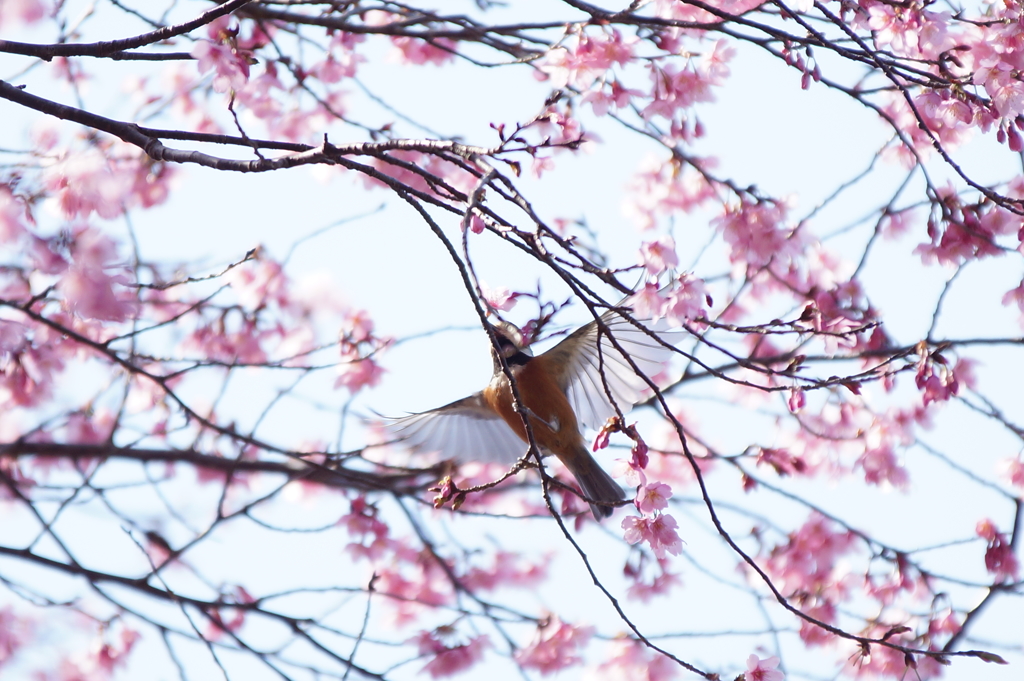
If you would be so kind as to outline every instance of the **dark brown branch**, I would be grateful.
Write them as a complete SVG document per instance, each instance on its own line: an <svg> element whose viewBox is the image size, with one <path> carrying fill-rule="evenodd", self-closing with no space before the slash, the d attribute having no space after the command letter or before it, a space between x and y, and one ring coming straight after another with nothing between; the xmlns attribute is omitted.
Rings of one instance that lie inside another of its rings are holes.
<svg viewBox="0 0 1024 681"><path fill-rule="evenodd" d="M55 57L89 56L122 59L132 58L119 53L143 46L160 42L175 36L186 34L195 29L210 23L215 19L230 13L252 1L250 0L231 0L209 10L190 21L173 26L163 27L147 33L128 38L91 43L32 44L13 41L0 40L0 52L37 57L47 61Z"/></svg>
<svg viewBox="0 0 1024 681"><path fill-rule="evenodd" d="M111 444L93 444L35 443L20 441L8 444L0 444L0 457L26 457L57 458L73 461L78 460L116 458L148 463L153 462L169 462L186 463L200 468L228 473L257 472L286 475L293 480L300 480L335 488L356 489L364 491L385 490L401 495L413 494L423 489L427 483L417 484L417 479L428 478L431 484L441 473L440 466L400 473L372 473L339 467L330 468L317 464L304 465L298 457L286 461L244 460L207 455L192 450L170 449L148 449L116 446Z"/></svg>
<svg viewBox="0 0 1024 681"><path fill-rule="evenodd" d="M275 158L244 160L221 158L197 151L173 149L164 146L158 137L146 133L151 132L161 136L236 144L250 148L262 145L261 141L217 135L204 136L143 128L134 124L115 120L31 94L0 79L0 98L61 119L71 121L112 135L143 150L154 160L199 165L221 170L240 172L264 172L317 163L336 164L342 156L365 155L380 157L399 166L402 161L386 158L384 151L403 150L434 154L447 152L463 158L497 153L498 150L472 146L450 141L426 140L391 140L380 142L347 144L338 146L325 142L319 147L268 142L270 148L295 150L295 153Z"/></svg>

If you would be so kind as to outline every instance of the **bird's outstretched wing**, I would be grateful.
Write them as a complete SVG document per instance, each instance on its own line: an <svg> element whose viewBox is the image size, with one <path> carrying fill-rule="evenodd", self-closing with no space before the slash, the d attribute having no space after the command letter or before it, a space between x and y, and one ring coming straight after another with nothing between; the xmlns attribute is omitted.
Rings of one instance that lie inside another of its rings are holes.
<svg viewBox="0 0 1024 681"><path fill-rule="evenodd" d="M390 420L385 424L387 429L399 443L418 453L436 453L443 459L452 459L461 462L480 461L478 462L513 464L527 451L527 446L484 401L481 392L435 409Z"/></svg>
<svg viewBox="0 0 1024 681"><path fill-rule="evenodd" d="M559 367L556 380L567 396L581 424L594 429L600 429L609 417L617 415L608 393L622 412L628 411L635 404L645 398L648 385L636 372L606 333L601 332L596 320L581 327L541 356L550 356L550 366ZM663 369L671 357L671 350L635 326L618 312L610 310L601 315L601 319L616 342L628 355L643 374L651 378ZM658 325L647 323L643 325L652 331L660 330Z"/></svg>

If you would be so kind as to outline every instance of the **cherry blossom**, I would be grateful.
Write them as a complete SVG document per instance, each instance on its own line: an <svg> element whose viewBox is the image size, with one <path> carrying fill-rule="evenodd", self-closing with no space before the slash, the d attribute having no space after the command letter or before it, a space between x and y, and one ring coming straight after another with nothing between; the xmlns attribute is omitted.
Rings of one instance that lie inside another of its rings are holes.
<svg viewBox="0 0 1024 681"><path fill-rule="evenodd" d="M453 643L459 638L454 628L449 626L443 626L431 631L424 631L413 640L418 646L420 655L432 659L421 669L433 678L441 678L458 674L476 665L483 657L484 652L489 644L487 636L472 636L466 643Z"/></svg>
<svg viewBox="0 0 1024 681"><path fill-rule="evenodd" d="M926 406L931 402L939 402L946 401L959 393L960 384L955 371L948 365L943 357L937 353L932 354L922 351L917 367L915 382L919 389L923 390L923 399Z"/></svg>
<svg viewBox="0 0 1024 681"><path fill-rule="evenodd" d="M675 240L670 236L663 236L654 241L644 243L641 248L640 256L640 262L651 275L656 277L666 270L676 268L678 264L678 257L675 250Z"/></svg>
<svg viewBox="0 0 1024 681"><path fill-rule="evenodd" d="M0 8L0 27L6 28L18 23L28 24L37 21L45 16L47 9L46 3L41 0L6 0Z"/></svg>
<svg viewBox="0 0 1024 681"><path fill-rule="evenodd" d="M198 40L192 50L192 56L198 60L197 68L201 74L214 70L213 88L216 92L223 93L239 90L246 85L250 72L250 56L247 50L240 48L237 38L239 30L231 27L226 17L222 17L209 24L208 31L211 40Z"/></svg>
<svg viewBox="0 0 1024 681"><path fill-rule="evenodd" d="M976 533L988 542L985 554L985 568L994 575L997 582L1016 580L1020 573L1020 565L1013 548L1005 534L998 531L991 520L986 519L979 522L976 529Z"/></svg>
<svg viewBox="0 0 1024 681"><path fill-rule="evenodd" d="M838 585L835 573L839 558L850 552L854 546L854 535L850 532L832 530L825 518L813 513L802 527L788 536L787 542L773 548L766 565L767 569L788 591L803 590L813 592L823 589L834 589Z"/></svg>
<svg viewBox="0 0 1024 681"><path fill-rule="evenodd" d="M20 239L25 232L23 224L25 211L9 187L0 184L0 243L10 244Z"/></svg>
<svg viewBox="0 0 1024 681"><path fill-rule="evenodd" d="M649 282L644 285L627 301L638 318L656 320L664 316L664 309L667 303L658 284Z"/></svg>
<svg viewBox="0 0 1024 681"><path fill-rule="evenodd" d="M331 41L331 50L324 61L312 69L319 79L328 83L336 83L356 75L358 65L367 61L366 57L355 51L357 45L365 41L365 36L358 34L341 31L337 31Z"/></svg>
<svg viewBox="0 0 1024 681"><path fill-rule="evenodd" d="M511 292L507 287L499 287L495 289L491 289L481 282L484 300L491 309L502 311L509 311L514 307L520 294Z"/></svg>
<svg viewBox="0 0 1024 681"><path fill-rule="evenodd" d="M97 230L85 227L74 234L70 249L72 263L61 279L59 285L69 309L81 317L114 321L123 321L134 313L136 303L125 286L131 283L127 275L117 271L118 261L115 243Z"/></svg>
<svg viewBox="0 0 1024 681"><path fill-rule="evenodd" d="M88 216L93 212L104 218L115 218L124 210L126 197L131 184L129 175L113 164L98 149L77 153L66 150L43 172L44 181L62 211L67 217Z"/></svg>
<svg viewBox="0 0 1024 681"><path fill-rule="evenodd" d="M608 32L591 33L581 32L576 36L573 47L557 47L546 54L540 70L551 78L553 88L563 88L568 85L583 90L589 89L594 82L615 65L624 65L632 59L635 39L624 39L619 31L613 30Z"/></svg>
<svg viewBox="0 0 1024 681"><path fill-rule="evenodd" d="M709 308L712 304L712 299L706 288L704 281L688 273L683 273L677 278L668 294L663 312L666 319L671 326L682 326L687 323L707 316Z"/></svg>
<svg viewBox="0 0 1024 681"><path fill-rule="evenodd" d="M396 49L394 53L396 60L418 65L431 64L440 66L453 60L457 46L455 42L446 38L438 38L428 42L422 39L400 36L395 36L390 40Z"/></svg>
<svg viewBox="0 0 1024 681"><path fill-rule="evenodd" d="M777 448L759 448L757 456L757 464L769 466L781 477L803 474L810 472L810 468L802 456L794 455L785 449Z"/></svg>
<svg viewBox="0 0 1024 681"><path fill-rule="evenodd" d="M627 516L622 522L622 527L625 531L624 538L628 543L633 544L643 541L647 543L657 558L664 558L666 553L678 556L682 550L682 541L676 530L677 522L671 515L662 513L652 517Z"/></svg>
<svg viewBox="0 0 1024 681"><path fill-rule="evenodd" d="M689 167L681 167L675 159L669 161L652 155L645 158L639 171L635 174L630 197L625 207L626 212L641 229L650 229L657 225L660 217L680 211L686 213L698 209L715 196L715 190L705 176ZM712 160L701 160L702 165L710 169L715 164Z"/></svg>
<svg viewBox="0 0 1024 681"><path fill-rule="evenodd" d="M610 645L611 650L608 659L595 668L588 668L582 677L587 681L617 681L621 679L635 679L639 681L668 681L679 677L678 666L666 657L655 654L641 642L634 639L622 637L613 641Z"/></svg>
<svg viewBox="0 0 1024 681"><path fill-rule="evenodd" d="M746 263L750 268L762 267L773 261L780 265L797 256L804 247L804 240L799 233L785 226L786 211L784 206L776 202L752 204L748 203L728 208L722 216L714 220L713 224L722 231L724 239L731 247L730 260L735 263Z"/></svg>
<svg viewBox="0 0 1024 681"><path fill-rule="evenodd" d="M617 80L613 80L603 88L589 90L582 98L583 102L590 104L595 114L599 116L604 116L613 108L620 109L627 107L635 96L643 96L640 91L625 87Z"/></svg>
<svg viewBox="0 0 1024 681"><path fill-rule="evenodd" d="M762 659L755 654L751 654L747 660L747 668L744 678L748 681L784 681L786 675L777 669L780 662L779 658L774 656Z"/></svg>
<svg viewBox="0 0 1024 681"><path fill-rule="evenodd" d="M876 447L867 449L855 462L855 466L863 469L866 483L877 485L886 482L897 488L905 488L908 483L908 473L899 463L893 447L887 443Z"/></svg>
<svg viewBox="0 0 1024 681"><path fill-rule="evenodd" d="M527 646L515 652L515 658L523 668L539 670L544 676L555 673L563 669L580 664L582 660L579 655L579 650L587 645L594 632L592 627L573 625L564 622L557 618L552 618L539 625L533 641Z"/></svg>
<svg viewBox="0 0 1024 681"><path fill-rule="evenodd" d="M498 551L494 556L493 565L489 568L471 567L461 578L461 582L467 587L485 590L495 590L512 586L521 587L532 587L541 582L548 576L547 567L550 559L545 559L539 564L528 561L516 554L504 551Z"/></svg>
<svg viewBox="0 0 1024 681"><path fill-rule="evenodd" d="M15 614L9 606L0 610L0 667L12 659L19 649L29 640L33 627L30 621Z"/></svg>
<svg viewBox="0 0 1024 681"><path fill-rule="evenodd" d="M647 514L667 508L668 500L672 495L671 487L663 483L655 482L642 485L638 488L635 501L636 506L641 513Z"/></svg>
<svg viewBox="0 0 1024 681"><path fill-rule="evenodd" d="M338 388L343 386L353 393L365 388L372 387L378 384L383 377L384 371L372 358L365 358L350 354L344 354L338 367L338 376L333 387Z"/></svg>
<svg viewBox="0 0 1024 681"><path fill-rule="evenodd" d="M998 467L1001 476L1005 479L1007 483L1013 486L1024 490L1024 459L1019 455L1015 458L1007 458L1000 461Z"/></svg>
<svg viewBox="0 0 1024 681"><path fill-rule="evenodd" d="M678 575L667 572L661 572L653 577L650 581L645 581L639 578L632 583L627 592L630 598L634 598L643 603L648 603L653 599L657 597L666 595L675 587L680 585L681 581Z"/></svg>

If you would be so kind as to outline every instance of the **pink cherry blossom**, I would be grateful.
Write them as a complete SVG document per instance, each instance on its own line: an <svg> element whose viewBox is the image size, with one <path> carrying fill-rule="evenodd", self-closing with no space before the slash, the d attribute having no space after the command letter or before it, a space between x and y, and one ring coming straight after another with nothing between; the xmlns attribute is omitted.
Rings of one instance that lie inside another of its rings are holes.
<svg viewBox="0 0 1024 681"><path fill-rule="evenodd" d="M65 338L51 329L35 327L30 339L27 326L14 321L0 320L0 399L21 406L34 406L51 395L54 375L63 369L69 353L75 351Z"/></svg>
<svg viewBox="0 0 1024 681"><path fill-rule="evenodd" d="M366 57L355 52L356 45L365 41L365 36L358 34L341 31L337 31L333 36L330 44L331 50L325 60L311 70L323 81L329 83L336 83L345 78L353 78L356 74L358 64L366 62Z"/></svg>
<svg viewBox="0 0 1024 681"><path fill-rule="evenodd" d="M786 211L784 206L776 202L751 203L747 202L737 207L731 207L720 217L713 220L712 224L722 231L723 237L731 249L730 260L735 263L744 263L751 267L763 267L773 260L781 264L798 255L804 247L804 240L800 233L785 226Z"/></svg>
<svg viewBox="0 0 1024 681"><path fill-rule="evenodd" d="M460 583L470 589L495 590L501 588L514 587L532 587L547 577L547 566L550 561L550 557L546 558L539 563L530 562L517 554L500 550L495 553L492 567L488 568L473 567L460 577Z"/></svg>
<svg viewBox="0 0 1024 681"><path fill-rule="evenodd" d="M215 92L224 93L242 89L248 81L250 73L249 55L230 44L217 43L205 40L199 40L194 45L191 52L192 56L198 60L197 65L198 71L204 74L209 71L214 71L212 85Z"/></svg>
<svg viewBox="0 0 1024 681"><path fill-rule="evenodd" d="M10 606L0 609L0 667L10 660L16 653L28 640L32 632L33 627L29 621L17 615Z"/></svg>
<svg viewBox="0 0 1024 681"><path fill-rule="evenodd" d="M712 300L706 289L704 281L689 273L682 273L672 285L667 295L663 312L666 319L671 326L682 326L686 323L707 316Z"/></svg>
<svg viewBox="0 0 1024 681"><path fill-rule="evenodd" d="M421 669L433 678L439 678L456 675L472 667L482 660L485 649L489 646L488 636L482 635L469 638L465 643L457 642L460 638L452 626L443 626L431 631L424 631L412 640L418 647L420 655L432 659Z"/></svg>
<svg viewBox="0 0 1024 681"><path fill-rule="evenodd" d="M542 675L548 675L581 663L582 659L579 655L579 650L586 646L594 632L593 627L572 625L554 617L539 626L533 641L528 645L515 651L515 659L523 668L539 670Z"/></svg>
<svg viewBox="0 0 1024 681"><path fill-rule="evenodd" d="M392 611L392 622L394 626L404 626L416 621L427 607L445 604L451 600L451 586L445 574L436 561L412 551L412 560L400 555L406 548L399 544L395 548L396 557L402 559L393 565L385 564L376 566L375 571L378 577L376 584L378 592L395 597L388 600ZM406 563L409 569L403 569L402 563Z"/></svg>
<svg viewBox="0 0 1024 681"><path fill-rule="evenodd" d="M123 626L118 639L115 643L105 641L101 643L96 654L97 663L99 668L108 674L112 674L116 668L123 665L135 644L140 639L140 634L136 631Z"/></svg>
<svg viewBox="0 0 1024 681"><path fill-rule="evenodd" d="M251 79L234 90L236 102L244 106L248 112L277 129L282 127L279 120L285 117L285 111L278 97L287 90L278 77L276 64L272 63L264 65L262 73Z"/></svg>
<svg viewBox="0 0 1024 681"><path fill-rule="evenodd" d="M1022 281L1020 285L1004 294L1001 301L1003 306L1016 305L1021 313L1020 321L1024 324L1024 281Z"/></svg>
<svg viewBox="0 0 1024 681"><path fill-rule="evenodd" d="M592 138L592 134L585 135L580 122L575 116L573 110L556 104L548 107L533 123L532 128L538 134L548 143L556 145L575 145Z"/></svg>
<svg viewBox="0 0 1024 681"><path fill-rule="evenodd" d="M15 197L12 191L8 186L0 184L0 244L10 245L19 240L25 233L24 221L26 213L25 208L21 201Z"/></svg>
<svg viewBox="0 0 1024 681"><path fill-rule="evenodd" d="M656 597L668 594L673 587L679 585L683 582L678 575L667 571L662 571L646 581L640 574L635 576L632 583L628 589L627 594L631 599L636 599L643 603L647 603Z"/></svg>
<svg viewBox="0 0 1024 681"><path fill-rule="evenodd" d="M905 554L898 553L890 572L885 575L868 574L865 578L866 592L882 604L887 606L893 604L898 596L902 593L912 594L916 591L927 592L927 584L919 574L915 580L915 573Z"/></svg>
<svg viewBox="0 0 1024 681"><path fill-rule="evenodd" d="M811 602L801 604L801 610L810 617L827 624L834 624L836 617L836 608L832 600L821 595L817 595L807 599ZM830 643L834 640L835 635L819 626L801 618L799 628L799 636L802 641L809 646L818 646Z"/></svg>
<svg viewBox="0 0 1024 681"><path fill-rule="evenodd" d="M623 459L616 459L614 465L612 473L614 477L624 480L629 487L634 487L642 485L646 483L647 477L643 470L634 461Z"/></svg>
<svg viewBox="0 0 1024 681"><path fill-rule="evenodd" d="M486 224L483 220L478 214L474 213L470 220L470 231L475 234L481 234L486 228Z"/></svg>
<svg viewBox="0 0 1024 681"><path fill-rule="evenodd" d="M839 559L852 550L856 537L849 531L833 530L826 519L815 513L797 531L790 533L786 543L774 546L766 564L767 570L787 592L804 591L813 593L828 587L836 587L838 583L835 573Z"/></svg>
<svg viewBox="0 0 1024 681"><path fill-rule="evenodd" d="M494 310L507 311L511 310L517 303L517 299L520 294L511 292L507 287L499 287L495 289L491 289L481 281L481 287L484 300L489 308Z"/></svg>
<svg viewBox="0 0 1024 681"><path fill-rule="evenodd" d="M121 214L125 206L125 199L133 183L133 178L119 168L96 148L84 151L66 151L44 169L43 179L53 198L67 217L87 217L93 212L108 220Z"/></svg>
<svg viewBox="0 0 1024 681"><path fill-rule="evenodd" d="M642 470L647 467L649 460L648 453L649 449L645 442L636 434L631 449L631 453L630 466L638 470Z"/></svg>
<svg viewBox="0 0 1024 681"><path fill-rule="evenodd" d="M219 640L229 633L237 633L245 623L246 613L244 609L230 608L223 608L210 611L210 618L204 636L208 640L214 641Z"/></svg>
<svg viewBox="0 0 1024 681"><path fill-rule="evenodd" d="M367 311L363 310L350 309L345 311L342 322L340 335L346 343L355 344L370 342L373 338L374 323Z"/></svg>
<svg viewBox="0 0 1024 681"><path fill-rule="evenodd" d="M610 654L607 660L588 673L584 678L588 681L668 681L679 677L679 667L672 660L651 650L642 642L632 638L620 637L610 643Z"/></svg>
<svg viewBox="0 0 1024 681"><path fill-rule="evenodd" d="M1008 61L992 59L983 60L983 65L975 74L975 81L978 85L982 85L990 96L999 116L1006 118L1011 118L1024 113L1024 84L1017 74L1017 66Z"/></svg>
<svg viewBox="0 0 1024 681"><path fill-rule="evenodd" d="M551 79L552 86L559 89L568 86L581 90L587 90L613 66L627 64L633 58L633 45L638 41L634 38L623 38L618 30L590 33L580 31L569 46L559 46L549 51L540 64L540 70Z"/></svg>
<svg viewBox="0 0 1024 681"><path fill-rule="evenodd" d="M785 674L777 669L780 662L779 658L774 656L762 659L755 654L751 654L747 660L747 669L745 673L745 677L746 681L785 681Z"/></svg>
<svg viewBox="0 0 1024 681"><path fill-rule="evenodd" d="M64 296L67 307L81 317L114 321L122 321L132 315L137 307L134 298L126 287L130 282L128 275L119 266L115 242L94 228L83 228L75 232L70 248L72 259L71 265L62 277L58 286Z"/></svg>
<svg viewBox="0 0 1024 681"><path fill-rule="evenodd" d="M588 90L581 101L591 105L595 114L604 117L613 106L617 109L621 109L630 105L634 97L642 96L641 91L624 87L618 80L612 80L603 87Z"/></svg>
<svg viewBox="0 0 1024 681"><path fill-rule="evenodd" d="M627 300L627 304L631 306L636 317L640 319L657 320L663 316L666 302L657 283L646 283L632 296Z"/></svg>
<svg viewBox="0 0 1024 681"><path fill-rule="evenodd" d="M535 178L540 179L546 172L553 171L556 167L556 163L554 158L550 156L535 155L531 161L531 173Z"/></svg>
<svg viewBox="0 0 1024 681"><path fill-rule="evenodd" d="M417 65L432 64L440 66L454 60L457 43L447 38L435 38L430 41L406 36L394 36L390 39L396 49L393 53L398 61Z"/></svg>
<svg viewBox="0 0 1024 681"><path fill-rule="evenodd" d="M932 402L938 402L947 401L960 392L960 385L955 372L952 369L938 353L929 354L926 350L922 350L917 365L917 372L915 376L916 386L923 391L923 402L925 406Z"/></svg>
<svg viewBox="0 0 1024 681"><path fill-rule="evenodd" d="M641 513L648 514L654 511L665 509L668 504L668 499L672 497L671 487L666 484L658 482L643 484L638 488L635 500L635 505Z"/></svg>
<svg viewBox="0 0 1024 681"><path fill-rule="evenodd" d="M382 378L385 370L381 367L371 358L364 358L353 354L343 355L338 367L338 376L334 385L336 389L343 386L354 393L364 388L376 386Z"/></svg>
<svg viewBox="0 0 1024 681"><path fill-rule="evenodd" d="M345 525L350 535L363 536L370 533L387 535L388 526L377 518L378 510L376 506L368 503L364 495L359 495L350 501L350 513L342 517L338 522Z"/></svg>
<svg viewBox="0 0 1024 681"><path fill-rule="evenodd" d="M803 457L792 453L786 449L780 448L758 448L757 465L770 466L780 478L796 474L805 474L811 469Z"/></svg>
<svg viewBox="0 0 1024 681"><path fill-rule="evenodd" d="M10 28L19 23L30 24L44 17L47 11L47 5L41 0L4 0L0 5L0 28Z"/></svg>
<svg viewBox="0 0 1024 681"><path fill-rule="evenodd" d="M279 263L266 256L261 249L256 249L257 256L255 262L247 262L233 268L224 275L224 281L228 283L237 296L240 304L247 310L256 310L270 303L284 304L287 300L287 280Z"/></svg>
<svg viewBox="0 0 1024 681"><path fill-rule="evenodd" d="M907 486L909 477L907 471L899 462L893 447L888 443L884 443L878 446L866 448L864 452L855 462L855 467L863 469L865 482L872 485L879 485L885 482L896 488L903 488Z"/></svg>
<svg viewBox="0 0 1024 681"><path fill-rule="evenodd" d="M1000 476L1004 478L1007 483L1024 491L1024 459L1019 455L1014 458L1007 458L1000 461L998 465Z"/></svg>
<svg viewBox="0 0 1024 681"><path fill-rule="evenodd" d="M657 224L659 217L673 215L679 212L687 213L701 207L715 196L715 190L704 175L687 166L681 167L675 160L666 160L652 155L646 157L631 186L631 196L626 207L627 214L632 217L641 229L651 229ZM715 161L694 159L694 163L700 163L709 169L713 167Z"/></svg>
<svg viewBox="0 0 1024 681"><path fill-rule="evenodd" d="M77 412L69 416L65 428L67 442L79 444L100 444L110 440L116 421L115 414L106 408L99 408L92 414Z"/></svg>
<svg viewBox="0 0 1024 681"><path fill-rule="evenodd" d="M640 252L640 262L651 276L656 277L666 270L676 268L678 264L678 257L675 251L675 241L671 236L665 235L653 241L643 243Z"/></svg>
<svg viewBox="0 0 1024 681"><path fill-rule="evenodd" d="M986 569L994 575L997 583L1016 580L1020 573L1020 565L1013 548L1005 533L1000 533L990 519L986 519L979 522L975 532L987 542L987 546L984 559Z"/></svg>
<svg viewBox="0 0 1024 681"><path fill-rule="evenodd" d="M659 64L653 63L648 67L652 83L652 89L648 96L650 103L643 110L643 115L648 118L658 116L671 120L675 118L681 109L692 107L696 103L713 101L712 87L720 85L730 73L726 65L735 52L725 40L719 40L700 62L691 62L682 68L678 68L670 62Z"/></svg>
<svg viewBox="0 0 1024 681"><path fill-rule="evenodd" d="M662 559L666 554L679 555L682 549L682 542L676 530L677 522L671 515L662 513L652 517L646 517L628 516L623 519L621 526L625 530L624 539L631 544L635 544L641 541L647 542L657 558Z"/></svg>

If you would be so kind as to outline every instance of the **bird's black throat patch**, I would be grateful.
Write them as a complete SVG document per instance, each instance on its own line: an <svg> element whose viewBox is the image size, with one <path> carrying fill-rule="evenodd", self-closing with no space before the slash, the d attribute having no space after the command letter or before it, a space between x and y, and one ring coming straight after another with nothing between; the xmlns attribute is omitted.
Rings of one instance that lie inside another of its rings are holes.
<svg viewBox="0 0 1024 681"><path fill-rule="evenodd" d="M518 351L506 358L506 361L510 367L523 366L533 359L533 357L521 351Z"/></svg>

